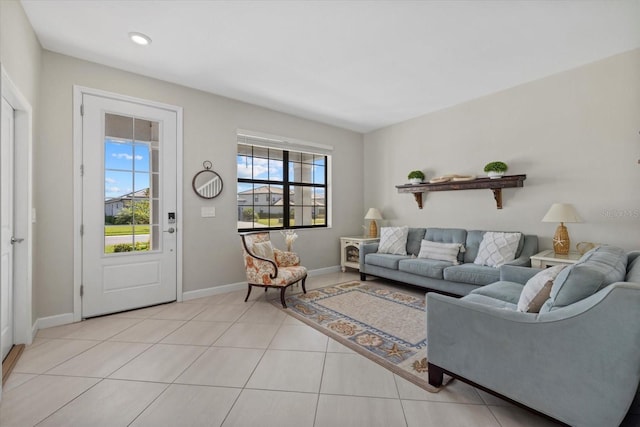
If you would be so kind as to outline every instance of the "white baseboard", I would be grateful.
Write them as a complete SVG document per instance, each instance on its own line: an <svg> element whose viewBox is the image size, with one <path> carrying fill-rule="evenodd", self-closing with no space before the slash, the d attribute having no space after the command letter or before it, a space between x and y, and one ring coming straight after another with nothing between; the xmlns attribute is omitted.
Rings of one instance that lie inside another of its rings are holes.
<svg viewBox="0 0 640 427"><path fill-rule="evenodd" d="M246 290L247 282L239 282L236 283L218 286L183 292L183 301L206 297L224 293L242 290ZM308 271L308 275L309 277L338 272L340 271L340 266L333 266L325 268Z"/></svg>
<svg viewBox="0 0 640 427"><path fill-rule="evenodd" d="M225 293L241 290L246 290L247 282L239 282L237 283L229 284L206 288L183 292L183 301L206 297L215 295Z"/></svg>
<svg viewBox="0 0 640 427"><path fill-rule="evenodd" d="M47 328L52 327L73 323L74 319L73 313L66 313L63 314L45 317L37 319L33 326L32 331L32 335L34 338L38 330Z"/></svg>
<svg viewBox="0 0 640 427"><path fill-rule="evenodd" d="M313 276L323 275L325 274L336 273L341 271L340 266L336 266L328 267L314 270L308 271L308 276L312 277Z"/></svg>
<svg viewBox="0 0 640 427"><path fill-rule="evenodd" d="M240 290L246 290L247 282L238 282L235 283L212 287L183 292L183 301L206 297ZM34 339L38 330L73 323L75 318L72 312L63 314L39 318L34 322L32 330L32 337ZM324 268L308 271L308 277L339 272L341 267L333 266Z"/></svg>

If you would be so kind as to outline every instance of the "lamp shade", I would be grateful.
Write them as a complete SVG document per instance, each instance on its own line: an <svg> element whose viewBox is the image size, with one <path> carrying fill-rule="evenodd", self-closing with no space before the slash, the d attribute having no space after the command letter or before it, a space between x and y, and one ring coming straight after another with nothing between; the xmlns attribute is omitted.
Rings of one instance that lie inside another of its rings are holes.
<svg viewBox="0 0 640 427"><path fill-rule="evenodd" d="M571 223L575 223L582 222L582 220L575 210L571 204L561 203L554 203L543 218L541 222L550 222Z"/></svg>
<svg viewBox="0 0 640 427"><path fill-rule="evenodd" d="M382 216L378 209L374 208L370 208L366 214L364 219L371 220L380 220L384 218Z"/></svg>

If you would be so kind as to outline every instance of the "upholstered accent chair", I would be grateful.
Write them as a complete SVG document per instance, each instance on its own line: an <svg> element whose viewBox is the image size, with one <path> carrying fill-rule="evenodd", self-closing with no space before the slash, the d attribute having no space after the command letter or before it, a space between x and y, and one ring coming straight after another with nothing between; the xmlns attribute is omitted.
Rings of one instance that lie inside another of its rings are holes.
<svg viewBox="0 0 640 427"><path fill-rule="evenodd" d="M266 292L271 287L280 289L280 299L283 307L286 308L285 295L286 288L293 284L301 282L304 294L306 292L305 283L307 276L307 269L300 265L300 259L296 253L278 250L271 245L270 236L268 231L241 233L245 268L248 285L248 289L245 302L248 300L253 286L264 287Z"/></svg>

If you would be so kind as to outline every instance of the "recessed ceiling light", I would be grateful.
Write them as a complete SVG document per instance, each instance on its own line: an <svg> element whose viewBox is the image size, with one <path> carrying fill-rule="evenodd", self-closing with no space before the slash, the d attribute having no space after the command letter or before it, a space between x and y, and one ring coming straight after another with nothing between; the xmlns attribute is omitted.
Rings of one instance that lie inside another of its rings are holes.
<svg viewBox="0 0 640 427"><path fill-rule="evenodd" d="M145 46L150 44L152 40L151 39L151 38L146 35L142 33L136 32L130 32L129 35L130 39L135 43L139 45Z"/></svg>

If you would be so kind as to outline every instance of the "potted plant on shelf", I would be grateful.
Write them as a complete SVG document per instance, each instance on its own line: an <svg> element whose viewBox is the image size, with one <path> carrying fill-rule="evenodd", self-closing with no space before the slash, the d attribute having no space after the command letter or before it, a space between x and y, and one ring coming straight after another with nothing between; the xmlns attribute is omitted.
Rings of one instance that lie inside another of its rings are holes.
<svg viewBox="0 0 640 427"><path fill-rule="evenodd" d="M422 183L425 177L424 173L422 171L418 170L413 170L415 171L411 171L408 175L409 182L412 184L418 184Z"/></svg>
<svg viewBox="0 0 640 427"><path fill-rule="evenodd" d="M487 174L489 178L493 179L497 178L501 178L508 169L508 167L506 163L499 161L495 161L489 163L485 165L484 170Z"/></svg>

